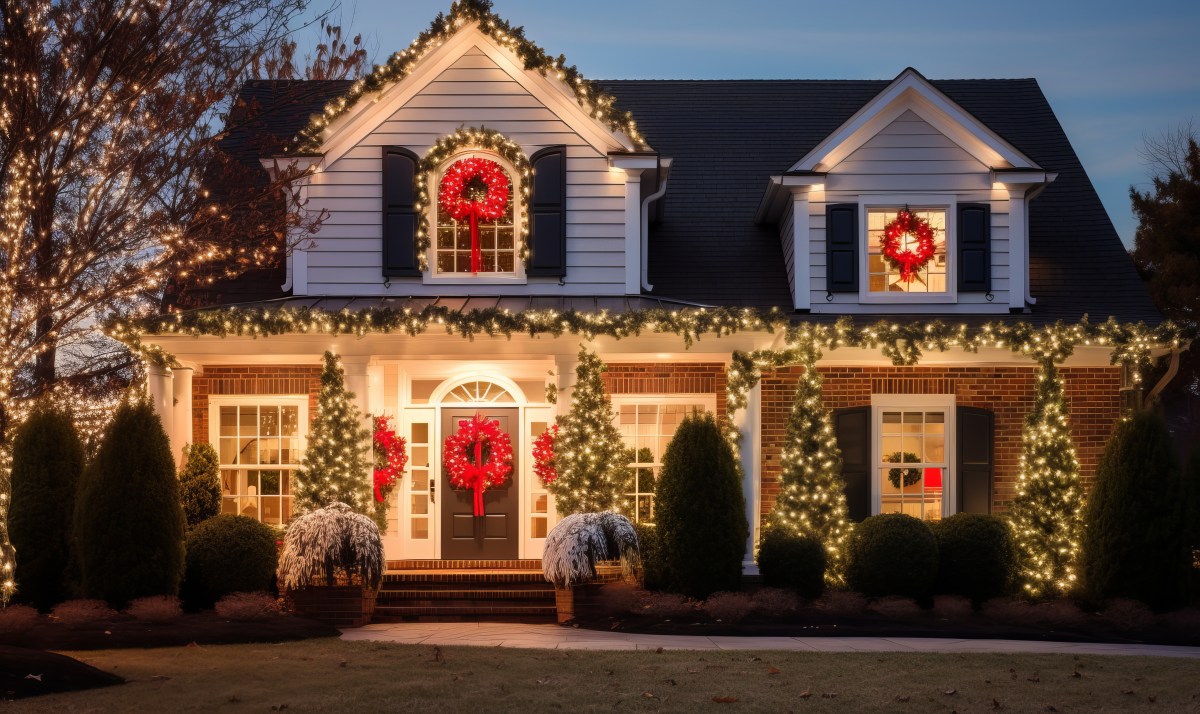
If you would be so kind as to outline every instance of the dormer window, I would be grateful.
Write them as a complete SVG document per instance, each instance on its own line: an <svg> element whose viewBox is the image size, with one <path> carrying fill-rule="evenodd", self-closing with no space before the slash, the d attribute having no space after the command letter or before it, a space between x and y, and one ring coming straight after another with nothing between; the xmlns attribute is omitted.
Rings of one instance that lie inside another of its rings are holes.
<svg viewBox="0 0 1200 714"><path fill-rule="evenodd" d="M947 213L946 208L920 208L900 205L896 207L871 206L866 209L866 225L868 288L869 293L926 293L945 294L948 290ZM891 249L884 241L890 230L891 236Z"/></svg>
<svg viewBox="0 0 1200 714"><path fill-rule="evenodd" d="M441 166L434 177L436 202L431 208L435 215L436 237L433 247L433 275L515 277L519 273L518 244L520 212L513 177L513 169L503 158L489 152L471 151L455 155Z"/></svg>

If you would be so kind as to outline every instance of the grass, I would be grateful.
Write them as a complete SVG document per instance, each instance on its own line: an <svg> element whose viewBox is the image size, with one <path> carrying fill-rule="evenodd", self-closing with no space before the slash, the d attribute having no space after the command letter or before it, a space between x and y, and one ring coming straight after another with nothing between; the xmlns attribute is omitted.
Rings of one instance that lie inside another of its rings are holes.
<svg viewBox="0 0 1200 714"><path fill-rule="evenodd" d="M64 711L114 712L137 711L436 711L440 712L557 711L835 711L926 712L975 711L1066 712L1083 710L1184 712L1200 710L1200 663L1187 659L1070 655L895 654L698 651L576 651L423 646L324 639L273 645L235 645L66 653L131 680L126 685L4 703L5 712Z"/></svg>

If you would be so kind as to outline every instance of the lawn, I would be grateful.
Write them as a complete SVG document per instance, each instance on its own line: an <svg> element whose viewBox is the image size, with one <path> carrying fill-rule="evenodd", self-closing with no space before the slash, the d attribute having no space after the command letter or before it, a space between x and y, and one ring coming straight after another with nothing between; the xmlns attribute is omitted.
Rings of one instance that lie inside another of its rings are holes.
<svg viewBox="0 0 1200 714"><path fill-rule="evenodd" d="M5 703L6 712L49 711L437 711L441 712L662 710L846 711L922 712L927 711L1200 711L1200 662L1188 659L1075 655L882 654L680 651L572 651L420 646L321 639L270 645L255 644L96 651L67 654L128 679L127 685Z"/></svg>

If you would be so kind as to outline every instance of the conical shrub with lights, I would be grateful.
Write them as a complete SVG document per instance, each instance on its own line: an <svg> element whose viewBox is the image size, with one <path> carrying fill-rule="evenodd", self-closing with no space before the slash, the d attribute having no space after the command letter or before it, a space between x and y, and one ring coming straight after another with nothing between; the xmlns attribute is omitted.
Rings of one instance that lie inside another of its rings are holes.
<svg viewBox="0 0 1200 714"><path fill-rule="evenodd" d="M325 355L316 415L309 434L307 448L295 479L295 515L313 511L337 502L347 504L355 512L374 518L376 514L369 477L370 465L368 458L370 432L363 424L361 413L353 401L355 395L345 390L344 373L337 356L327 351Z"/></svg>
<svg viewBox="0 0 1200 714"><path fill-rule="evenodd" d="M822 378L817 370L809 364L798 381L781 460L780 490L769 518L769 527L803 537L814 537L824 545L827 563L825 577L828 583L835 585L844 582L844 548L852 526L848 519L842 474L842 455L835 436L830 413L822 401Z"/></svg>
<svg viewBox="0 0 1200 714"><path fill-rule="evenodd" d="M1080 468L1071 438L1067 404L1062 382L1053 363L1046 362L1039 373L1035 405L1025 422L1017 492L1008 513L1018 554L1018 582L1025 596L1039 598L1065 595L1075 589L1077 582L1077 564L1083 527L1084 494L1080 478Z"/></svg>
<svg viewBox="0 0 1200 714"><path fill-rule="evenodd" d="M594 354L581 347L570 411L558 419L559 431L555 445L555 466L559 477L547 486L555 497L559 515L605 511L630 512L633 473L629 466L632 458L616 426L611 401L604 387L602 375L607 366Z"/></svg>

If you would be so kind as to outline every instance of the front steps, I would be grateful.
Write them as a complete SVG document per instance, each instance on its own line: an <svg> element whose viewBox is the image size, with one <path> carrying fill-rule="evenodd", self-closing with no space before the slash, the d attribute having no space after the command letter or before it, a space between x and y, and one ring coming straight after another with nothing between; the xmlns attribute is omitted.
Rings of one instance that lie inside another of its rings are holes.
<svg viewBox="0 0 1200 714"><path fill-rule="evenodd" d="M482 561L404 560L388 562L383 584L377 599L373 622L480 620L534 622L554 622L556 614L555 590L542 576L540 560L494 560Z"/></svg>

